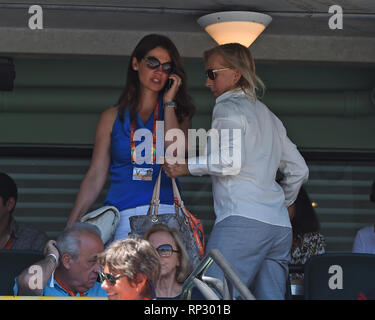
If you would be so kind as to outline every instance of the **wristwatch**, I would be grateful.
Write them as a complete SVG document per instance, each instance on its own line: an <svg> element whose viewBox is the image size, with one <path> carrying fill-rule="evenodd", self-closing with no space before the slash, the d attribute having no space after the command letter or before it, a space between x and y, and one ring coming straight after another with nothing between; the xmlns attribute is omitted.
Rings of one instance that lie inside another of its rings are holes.
<svg viewBox="0 0 375 320"><path fill-rule="evenodd" d="M170 102L165 102L163 106L165 107L163 108L169 107L176 108L177 106L176 102L172 101L168 101Z"/></svg>

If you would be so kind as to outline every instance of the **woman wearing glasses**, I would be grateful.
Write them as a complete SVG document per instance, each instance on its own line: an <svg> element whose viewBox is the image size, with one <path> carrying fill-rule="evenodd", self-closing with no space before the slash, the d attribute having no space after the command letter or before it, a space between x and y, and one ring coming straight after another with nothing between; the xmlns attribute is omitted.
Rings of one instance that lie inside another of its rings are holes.
<svg viewBox="0 0 375 320"><path fill-rule="evenodd" d="M128 237L130 231L129 216L146 214L153 190L155 182L161 167L160 161L156 157L156 148L157 142L163 141L164 137L156 136L157 125L164 120L164 132L173 129L181 129L187 138L187 132L190 127L194 109L190 96L186 93L186 78L184 69L177 49L170 39L161 35L152 34L144 37L138 44L131 55L128 68L126 85L120 97L118 105L105 110L101 116L97 128L91 165L82 183L67 224L78 221L90 208L100 193L106 181L108 171L110 171L110 187L104 205L112 205L119 209L121 216L121 220L115 235L115 240ZM162 172L159 213L164 213L174 209L173 204L173 194L171 180ZM147 129L152 138L147 140L143 137L137 137L138 129ZM165 141L164 146L166 150L171 141Z"/></svg>
<svg viewBox="0 0 375 320"><path fill-rule="evenodd" d="M250 285L251 290L257 299L284 299L292 239L292 232L287 209L295 200L302 184L308 179L308 169L304 160L293 143L287 137L285 128L279 119L257 98L257 94L264 89L264 85L256 75L254 62L250 51L242 45L234 43L219 46L204 53L207 79L206 84L216 99L216 104L213 111L212 126L221 136L219 147L215 147L211 140L206 162L199 162L195 159L189 159L189 164L165 165L165 170L171 178L186 174L199 175L210 174L212 178L214 204L216 219L206 250L217 249L224 255L245 284ZM223 275L220 269L215 265L206 274L221 279ZM283 173L284 177L279 186L275 180L277 169Z"/></svg>
<svg viewBox="0 0 375 320"><path fill-rule="evenodd" d="M158 252L161 266L161 271L160 276L155 286L156 294L158 298L162 298L179 299L182 289L182 285L190 273L191 268L188 254L177 230L169 228L167 226L159 224L152 227L146 232L145 237Z"/></svg>
<svg viewBox="0 0 375 320"><path fill-rule="evenodd" d="M148 300L155 299L154 285L159 277L160 271L160 265L158 255L153 246L146 240L129 238L113 242L103 253L99 254L98 259L99 264L104 268L104 272L100 272L99 275L102 282L102 288L106 290L108 295L108 300Z"/></svg>

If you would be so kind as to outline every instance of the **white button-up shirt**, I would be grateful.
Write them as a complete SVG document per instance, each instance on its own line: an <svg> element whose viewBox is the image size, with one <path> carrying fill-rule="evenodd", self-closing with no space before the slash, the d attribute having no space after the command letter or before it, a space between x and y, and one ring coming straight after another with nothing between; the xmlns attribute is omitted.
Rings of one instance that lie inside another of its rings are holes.
<svg viewBox="0 0 375 320"><path fill-rule="evenodd" d="M281 121L261 102L247 95L241 90L227 91L217 98L212 117L212 128L219 133L220 139L212 139L207 144L204 155L196 158L190 158L188 166L191 175L211 175L216 219L215 223L222 221L225 217L236 215L279 226L291 227L287 209L296 199L301 185L308 179L308 168L303 158L295 146L286 135L286 131ZM278 168L284 176L279 185L275 179ZM219 147L215 147L216 141Z"/></svg>

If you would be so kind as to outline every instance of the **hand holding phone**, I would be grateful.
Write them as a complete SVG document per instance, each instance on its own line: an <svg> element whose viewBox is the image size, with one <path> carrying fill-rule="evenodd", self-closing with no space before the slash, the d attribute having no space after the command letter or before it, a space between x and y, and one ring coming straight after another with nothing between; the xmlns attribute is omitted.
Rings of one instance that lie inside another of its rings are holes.
<svg viewBox="0 0 375 320"><path fill-rule="evenodd" d="M169 90L172 86L174 82L174 80L170 78L168 78L168 79L165 86L165 91Z"/></svg>
<svg viewBox="0 0 375 320"><path fill-rule="evenodd" d="M173 101L179 89L179 87L181 83L181 78L176 74L171 74L167 80L164 89L164 94L163 96L164 102Z"/></svg>

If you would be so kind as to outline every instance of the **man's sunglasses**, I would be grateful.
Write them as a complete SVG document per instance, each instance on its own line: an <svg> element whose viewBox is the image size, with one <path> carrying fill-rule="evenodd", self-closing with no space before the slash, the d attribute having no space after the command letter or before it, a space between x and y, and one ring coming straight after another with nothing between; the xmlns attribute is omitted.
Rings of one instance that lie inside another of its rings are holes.
<svg viewBox="0 0 375 320"><path fill-rule="evenodd" d="M173 72L173 63L171 62L166 62L162 64L158 59L152 56L144 58L147 67L153 70L157 69L160 65L162 68L163 72L164 72L169 75L170 74Z"/></svg>
<svg viewBox="0 0 375 320"><path fill-rule="evenodd" d="M126 276L126 274L119 274L115 276L109 273L99 272L98 275L99 273L100 282L104 282L106 280L111 284L109 285L113 286L115 285L117 280L122 277Z"/></svg>
<svg viewBox="0 0 375 320"><path fill-rule="evenodd" d="M232 69L228 67L227 68L215 69L207 69L205 73L206 73L206 77L207 77L212 80L215 80L216 76L216 72L224 71L225 70Z"/></svg>
<svg viewBox="0 0 375 320"><path fill-rule="evenodd" d="M158 251L159 256L164 257L170 257L173 253L174 252L178 253L180 251L173 249L172 245L168 244L162 244L156 248L157 253Z"/></svg>

